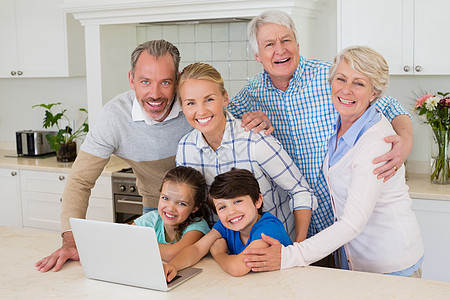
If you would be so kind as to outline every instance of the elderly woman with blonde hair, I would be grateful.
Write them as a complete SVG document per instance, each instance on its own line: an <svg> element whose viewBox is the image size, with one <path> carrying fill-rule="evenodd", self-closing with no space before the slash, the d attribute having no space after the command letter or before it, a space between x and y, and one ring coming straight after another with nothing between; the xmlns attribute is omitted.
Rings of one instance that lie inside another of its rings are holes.
<svg viewBox="0 0 450 300"><path fill-rule="evenodd" d="M339 114L334 125L334 132L329 141L328 152L323 164L323 170L330 190L335 220L334 224L312 237L291 246L278 246L280 269L308 265L334 252L338 267L346 269L403 276L420 277L424 250L419 226L411 207L411 201L405 181L404 166L396 170L394 177L385 182L373 174L373 169L378 166L372 163L373 159L387 152L391 146L384 142L384 137L395 134L389 122L373 103L380 97L388 85L389 77L388 65L382 55L367 47L354 46L344 49L336 57L330 71L329 79L333 104ZM274 246L277 242L265 236L263 240Z"/></svg>

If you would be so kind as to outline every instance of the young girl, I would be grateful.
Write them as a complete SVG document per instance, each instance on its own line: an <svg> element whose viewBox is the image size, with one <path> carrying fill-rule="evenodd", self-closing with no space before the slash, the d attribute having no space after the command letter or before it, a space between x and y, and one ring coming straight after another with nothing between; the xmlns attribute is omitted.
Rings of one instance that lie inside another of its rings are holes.
<svg viewBox="0 0 450 300"><path fill-rule="evenodd" d="M187 120L194 130L183 137L179 143L176 157L177 165L191 166L201 171L205 177L209 186L212 182L214 177L233 168L246 169L252 172L257 180L264 198L264 208L281 220L291 238L300 241L305 239L307 232L312 210L317 206L317 202L301 172L277 140L271 136L244 130L241 125L241 120L236 119L228 112L224 110L228 103L228 95L225 89L220 73L211 65L203 63L195 63L185 67L179 78L177 92L182 108ZM294 226L296 232L294 236Z"/></svg>
<svg viewBox="0 0 450 300"><path fill-rule="evenodd" d="M163 180L160 191L160 196L158 204L158 209L147 213L136 219L132 225L145 226L154 228L156 233L162 260L169 261L179 253L184 248L194 243L210 231L207 221L209 217L209 210L206 203L207 195L207 187L205 179L200 172L190 167L178 166L168 172Z"/></svg>

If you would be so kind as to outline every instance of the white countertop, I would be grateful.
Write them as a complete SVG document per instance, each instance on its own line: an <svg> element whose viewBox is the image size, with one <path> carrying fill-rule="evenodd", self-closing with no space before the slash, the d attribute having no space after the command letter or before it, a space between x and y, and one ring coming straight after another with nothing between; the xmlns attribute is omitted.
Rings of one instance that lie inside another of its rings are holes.
<svg viewBox="0 0 450 300"><path fill-rule="evenodd" d="M444 185L438 184L434 184L430 182L430 175L422 173L413 173L408 175L408 179L406 182L409 187L409 193L411 198L420 199L428 199L439 200L450 201L450 184Z"/></svg>
<svg viewBox="0 0 450 300"><path fill-rule="evenodd" d="M27 156L17 157L16 152L9 150L0 150L0 168L14 168L26 170L46 171L57 172L59 171L70 172L73 163L61 163L56 161L56 156L45 157L41 158L36 158ZM112 155L110 160L103 171L101 175L111 176L112 172L120 170L129 166L125 161L114 155Z"/></svg>
<svg viewBox="0 0 450 300"><path fill-rule="evenodd" d="M208 256L195 265L203 269L201 273L169 292L162 292L104 282L85 278L80 263L76 261L70 261L58 272L41 273L35 270L33 264L59 247L61 242L60 234L28 229L16 229L0 227L0 299L178 299L291 299L295 298L310 299L450 299L450 283L444 282L342 270L314 267L294 268L282 271L259 273L250 273L242 277L233 277L225 272Z"/></svg>

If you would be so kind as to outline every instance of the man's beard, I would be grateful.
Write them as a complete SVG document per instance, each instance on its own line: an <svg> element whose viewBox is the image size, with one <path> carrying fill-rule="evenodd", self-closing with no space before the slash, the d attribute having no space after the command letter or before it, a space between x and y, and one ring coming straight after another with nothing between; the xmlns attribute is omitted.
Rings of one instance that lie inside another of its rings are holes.
<svg viewBox="0 0 450 300"><path fill-rule="evenodd" d="M156 99L150 98L151 99L146 99L141 102L141 105L145 112L148 118L154 121L162 121L161 119L165 118L169 113L168 113L171 109L173 105L174 101L173 100L170 104L168 99L166 98L160 98ZM166 104L162 110L160 111L154 111L149 108L149 104L147 104L147 102L160 103L164 103Z"/></svg>

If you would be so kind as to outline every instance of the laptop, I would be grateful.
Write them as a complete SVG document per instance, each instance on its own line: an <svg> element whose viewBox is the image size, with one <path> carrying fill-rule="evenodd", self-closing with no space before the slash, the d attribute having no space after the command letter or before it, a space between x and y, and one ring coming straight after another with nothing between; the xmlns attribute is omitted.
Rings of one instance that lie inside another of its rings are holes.
<svg viewBox="0 0 450 300"><path fill-rule="evenodd" d="M163 291L170 290L202 271L198 268L188 268L178 272L176 278L169 283L166 282L164 271L155 232L153 228L116 223L70 218L73 234L84 273L87 278L133 286Z"/></svg>

